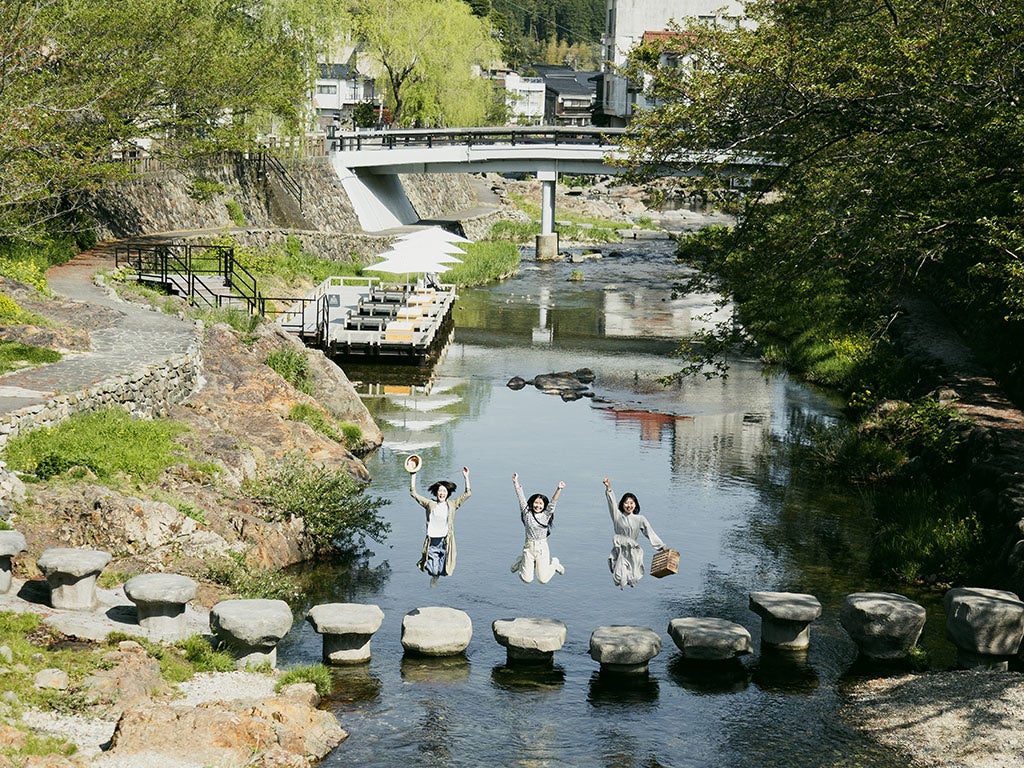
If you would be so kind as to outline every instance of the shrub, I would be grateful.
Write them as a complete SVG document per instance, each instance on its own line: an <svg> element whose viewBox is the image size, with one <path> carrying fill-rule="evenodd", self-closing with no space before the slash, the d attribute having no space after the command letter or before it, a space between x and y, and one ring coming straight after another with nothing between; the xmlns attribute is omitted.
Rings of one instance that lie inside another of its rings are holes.
<svg viewBox="0 0 1024 768"><path fill-rule="evenodd" d="M196 313L197 318L210 325L224 323L240 334L245 335L251 334L262 321L261 317L236 306L224 306L216 308L212 308Z"/></svg>
<svg viewBox="0 0 1024 768"><path fill-rule="evenodd" d="M198 202L207 202L212 200L215 196L224 193L224 187L221 183L205 178L196 178L190 185L188 193L190 197Z"/></svg>
<svg viewBox="0 0 1024 768"><path fill-rule="evenodd" d="M462 262L442 275L442 280L460 286L480 285L499 278L514 274L520 263L520 255L517 247L510 243L496 242L478 242L467 244L464 249L466 253Z"/></svg>
<svg viewBox="0 0 1024 768"><path fill-rule="evenodd" d="M108 481L123 477L144 481L154 481L165 469L183 460L182 450L174 443L174 436L187 431L186 426L169 421L136 419L118 407L95 412L78 414L54 427L34 430L10 439L4 454L10 467L46 480L75 466L86 467L100 479Z"/></svg>
<svg viewBox="0 0 1024 768"><path fill-rule="evenodd" d="M12 298L4 294L0 294L0 322L6 325L30 325L51 326L52 324L48 319L36 313L28 311L23 308Z"/></svg>
<svg viewBox="0 0 1024 768"><path fill-rule="evenodd" d="M308 359L302 351L289 347L285 347L268 353L265 363L298 390L307 394L312 394L313 389L312 382L312 373Z"/></svg>
<svg viewBox="0 0 1024 768"><path fill-rule="evenodd" d="M305 525L305 531L319 551L350 550L364 545L365 536L381 543L390 531L390 525L380 517L379 509L390 502L385 499L367 496L365 486L358 483L343 469L330 469L296 457L289 457L258 479L247 481L243 488L266 506L272 519L303 518Z"/></svg>
<svg viewBox="0 0 1024 768"><path fill-rule="evenodd" d="M235 594L247 599L270 599L293 600L300 594L300 589L295 581L282 572L268 569L250 567L246 562L244 553L232 552L227 556L214 559L207 566L207 578L213 582L227 587Z"/></svg>
<svg viewBox="0 0 1024 768"><path fill-rule="evenodd" d="M13 259L0 256L0 275L26 284L31 286L41 293L50 294L45 276L45 266L39 264L34 261Z"/></svg>
<svg viewBox="0 0 1024 768"><path fill-rule="evenodd" d="M228 199L224 203L226 208L231 219L236 226L241 227L245 226L245 216L240 204L237 201Z"/></svg>

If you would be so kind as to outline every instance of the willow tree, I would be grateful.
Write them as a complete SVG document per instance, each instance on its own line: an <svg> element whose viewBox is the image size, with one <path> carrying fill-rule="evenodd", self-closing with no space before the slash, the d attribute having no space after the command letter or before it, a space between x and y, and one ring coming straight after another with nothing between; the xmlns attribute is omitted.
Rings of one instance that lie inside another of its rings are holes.
<svg viewBox="0 0 1024 768"><path fill-rule="evenodd" d="M629 69L654 106L637 116L627 141L634 161L647 170L701 166L709 186L721 186L716 157L760 157L760 187L740 200L740 222L733 232L691 240L683 249L740 301L741 320L756 336L779 343L798 365L807 364L809 353L844 352L853 363L845 384L856 386L856 365L869 369L905 296L920 292L937 302L985 345L988 355L1019 388L1024 381L1024 238L1021 234L1024 182L1024 5L986 0L757 0L746 7L752 26L734 30L694 22L670 40L634 51Z"/></svg>
<svg viewBox="0 0 1024 768"><path fill-rule="evenodd" d="M321 0L279 0L275 2L224 2L220 0L166 0L156 4L139 0L7 0L0 5L0 237L35 237L53 221L74 209L87 192L124 169L110 160L119 147L155 139L154 150L176 157L249 145L267 119L295 120L307 95L324 14Z"/></svg>
<svg viewBox="0 0 1024 768"><path fill-rule="evenodd" d="M387 86L386 97L395 123L401 125L465 126L483 123L487 108L490 83L480 77L481 70L486 70L497 54L486 20L474 15L468 5L460 0L361 0L351 8L354 25L367 50L383 73Z"/></svg>

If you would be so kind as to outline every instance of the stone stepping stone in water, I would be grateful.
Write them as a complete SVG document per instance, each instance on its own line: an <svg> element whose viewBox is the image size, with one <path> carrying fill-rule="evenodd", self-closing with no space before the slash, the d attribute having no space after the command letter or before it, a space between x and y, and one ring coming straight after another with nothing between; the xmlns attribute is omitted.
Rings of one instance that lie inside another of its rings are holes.
<svg viewBox="0 0 1024 768"><path fill-rule="evenodd" d="M699 617L686 617L670 620L667 631L684 657L692 660L715 661L726 661L752 652L751 634L742 625L719 618Z"/></svg>
<svg viewBox="0 0 1024 768"><path fill-rule="evenodd" d="M602 672L643 675L647 673L649 661L660 653L662 645L661 637L653 630L647 627L623 625L601 626L593 632L590 639L590 657L600 663Z"/></svg>
<svg viewBox="0 0 1024 768"><path fill-rule="evenodd" d="M405 615L402 622L401 643L406 652L428 656L453 656L463 653L468 646L472 636L472 623L468 614L458 609L437 606L417 608Z"/></svg>
<svg viewBox="0 0 1024 768"><path fill-rule="evenodd" d="M182 639L187 635L186 616L186 604L195 597L197 586L195 581L183 575L164 573L155 573L136 576L128 580L123 587L127 598L135 603L139 625L162 640L175 640Z"/></svg>
<svg viewBox="0 0 1024 768"><path fill-rule="evenodd" d="M315 631L323 636L323 661L332 664L359 664L369 661L371 657L370 643L373 635L380 627L385 613L375 604L329 603L314 606L307 614L306 619L313 627Z"/></svg>
<svg viewBox="0 0 1024 768"><path fill-rule="evenodd" d="M560 621L548 618L515 618L495 620L492 624L492 631L496 641L507 649L507 662L511 664L517 662L552 663L555 651L561 650L566 638L566 625Z"/></svg>
<svg viewBox="0 0 1024 768"><path fill-rule="evenodd" d="M884 592L863 592L847 595L840 611L840 623L857 646L861 655L869 659L882 660L895 660L904 658L917 643L926 621L926 609L903 595Z"/></svg>
<svg viewBox="0 0 1024 768"><path fill-rule="evenodd" d="M749 609L762 618L762 644L782 649L799 650L808 648L810 635L810 623L820 617L822 608L818 599L810 594L800 593L759 591L749 593Z"/></svg>

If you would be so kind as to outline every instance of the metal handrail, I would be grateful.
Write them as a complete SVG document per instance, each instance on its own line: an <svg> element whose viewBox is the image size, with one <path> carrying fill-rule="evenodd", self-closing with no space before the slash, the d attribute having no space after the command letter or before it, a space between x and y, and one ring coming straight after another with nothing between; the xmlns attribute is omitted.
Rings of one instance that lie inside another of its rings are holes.
<svg viewBox="0 0 1024 768"><path fill-rule="evenodd" d="M460 145L465 146L503 144L566 144L600 146L614 146L626 130L621 128L575 127L546 127L514 126L512 127L489 128L421 129L341 132L335 136L339 150L391 149L420 146L428 147Z"/></svg>

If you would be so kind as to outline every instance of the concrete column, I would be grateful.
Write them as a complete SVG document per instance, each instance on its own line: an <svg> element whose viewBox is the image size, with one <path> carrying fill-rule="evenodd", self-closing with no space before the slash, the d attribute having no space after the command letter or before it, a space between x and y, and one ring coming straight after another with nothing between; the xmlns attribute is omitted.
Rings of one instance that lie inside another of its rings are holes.
<svg viewBox="0 0 1024 768"><path fill-rule="evenodd" d="M538 259L553 259L558 257L558 238L554 228L555 210L555 190L557 179L557 171L540 171L537 176L542 185L541 218L541 234L536 237L536 254Z"/></svg>

